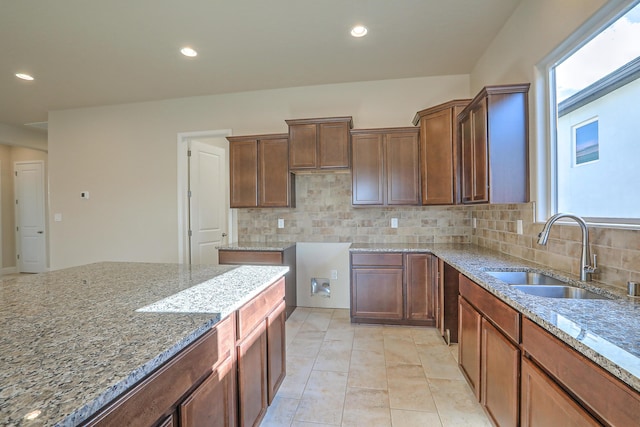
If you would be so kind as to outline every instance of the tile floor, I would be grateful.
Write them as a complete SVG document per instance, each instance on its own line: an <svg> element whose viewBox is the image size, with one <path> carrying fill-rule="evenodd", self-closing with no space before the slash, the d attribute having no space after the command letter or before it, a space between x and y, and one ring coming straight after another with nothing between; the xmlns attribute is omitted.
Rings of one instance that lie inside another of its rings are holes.
<svg viewBox="0 0 640 427"><path fill-rule="evenodd" d="M286 322L287 344L287 375L265 417L261 423L261 427L321 427L326 426L407 427L492 426L457 367L457 347L445 345L435 328L363 325L350 324L349 310L297 308Z"/></svg>

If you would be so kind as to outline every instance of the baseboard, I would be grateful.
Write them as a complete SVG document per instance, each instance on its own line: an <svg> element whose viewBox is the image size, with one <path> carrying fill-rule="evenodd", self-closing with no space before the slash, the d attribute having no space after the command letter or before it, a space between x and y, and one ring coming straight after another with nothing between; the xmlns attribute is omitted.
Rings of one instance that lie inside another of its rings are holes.
<svg viewBox="0 0 640 427"><path fill-rule="evenodd" d="M7 267L0 270L0 275L12 274L17 273L17 267L15 266L11 267Z"/></svg>

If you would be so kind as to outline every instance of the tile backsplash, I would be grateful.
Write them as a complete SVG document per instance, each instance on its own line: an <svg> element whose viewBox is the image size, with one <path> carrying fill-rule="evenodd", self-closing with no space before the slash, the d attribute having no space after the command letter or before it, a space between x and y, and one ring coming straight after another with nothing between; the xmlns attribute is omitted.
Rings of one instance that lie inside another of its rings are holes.
<svg viewBox="0 0 640 427"><path fill-rule="evenodd" d="M545 247L537 244L537 236L543 225L534 221L534 203L492 205L419 207L352 207L351 202L351 175L347 173L328 173L324 174L301 174L296 176L296 208L238 209L238 234L241 240L255 243L272 242L343 242L366 243L472 243L535 262L575 275L579 274L579 265L581 233L578 226L557 224L553 226L548 243ZM640 230L590 227L591 252L598 255L598 272L593 279L624 288L629 280L640 281ZM523 220L523 235L516 234L516 220ZM398 218L398 228L390 228L391 218ZM278 218L284 219L285 228L277 229ZM472 228L472 217L477 219L476 228Z"/></svg>
<svg viewBox="0 0 640 427"><path fill-rule="evenodd" d="M470 216L477 219L477 227L472 230L471 243L486 247L521 258L533 261L578 276L581 248L581 232L579 226L572 224L565 225L557 223L553 226L546 246L537 245L538 233L542 230L543 224L534 222L534 202L523 204L489 205L479 205L471 207ZM640 230L605 227L589 226L591 254L597 254L598 270L592 279L626 289L626 284L629 280L640 281ZM515 222L519 219L523 221L523 235L517 235Z"/></svg>
<svg viewBox="0 0 640 427"><path fill-rule="evenodd" d="M460 206L430 207L352 207L351 202L351 175L347 173L327 173L323 174L296 174L296 207L292 209L287 208L261 209L238 209L238 234L243 241L256 242L342 242L365 243L469 243L471 238L470 218L468 209ZM278 218L284 219L285 228L277 229ZM398 218L398 228L391 228L391 218Z"/></svg>

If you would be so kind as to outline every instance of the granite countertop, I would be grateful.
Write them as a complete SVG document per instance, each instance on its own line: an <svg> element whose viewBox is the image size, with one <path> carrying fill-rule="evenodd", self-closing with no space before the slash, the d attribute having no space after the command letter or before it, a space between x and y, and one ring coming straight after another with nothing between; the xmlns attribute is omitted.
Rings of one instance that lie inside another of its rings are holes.
<svg viewBox="0 0 640 427"><path fill-rule="evenodd" d="M289 267L275 266L184 266L175 264L126 263L99 263L57 271L0 280L0 366L0 426L74 426L90 416L206 332L214 325L287 272ZM39 411L39 416L32 420L25 420L25 415Z"/></svg>
<svg viewBox="0 0 640 427"><path fill-rule="evenodd" d="M623 290L597 282L580 282L576 277L521 259L469 244L435 244L431 245L397 244L387 245L355 244L350 247L350 252L429 252L440 258L567 344L635 389L640 392L640 299L627 297ZM560 299L539 297L526 294L487 274L488 270L522 271L527 270L545 273L566 281L575 286L582 287L607 296L612 299Z"/></svg>
<svg viewBox="0 0 640 427"><path fill-rule="evenodd" d="M217 249L227 250L242 251L283 251L287 249L296 245L296 242L263 242L259 243L255 242L234 242L226 245L222 245L217 247Z"/></svg>

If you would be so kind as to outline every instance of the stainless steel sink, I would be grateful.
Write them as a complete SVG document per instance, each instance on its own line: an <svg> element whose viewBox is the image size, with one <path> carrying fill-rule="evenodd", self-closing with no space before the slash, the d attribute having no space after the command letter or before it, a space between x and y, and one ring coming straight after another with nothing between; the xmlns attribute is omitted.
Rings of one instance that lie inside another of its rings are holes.
<svg viewBox="0 0 640 427"><path fill-rule="evenodd" d="M522 271L486 271L486 273L494 277L511 285L566 285L566 283L562 281L542 273Z"/></svg>
<svg viewBox="0 0 640 427"><path fill-rule="evenodd" d="M585 289L566 285L512 285L513 288L531 295L550 298L584 299L609 299L608 297L595 293Z"/></svg>

